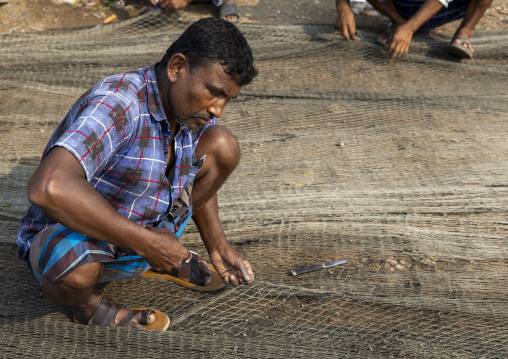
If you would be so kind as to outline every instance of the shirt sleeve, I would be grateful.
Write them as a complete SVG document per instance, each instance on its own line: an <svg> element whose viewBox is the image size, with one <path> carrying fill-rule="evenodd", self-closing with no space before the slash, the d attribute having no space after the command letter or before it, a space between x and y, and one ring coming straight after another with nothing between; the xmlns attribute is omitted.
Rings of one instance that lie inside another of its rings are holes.
<svg viewBox="0 0 508 359"><path fill-rule="evenodd" d="M94 96L75 104L67 116L54 133L54 139L48 146L46 153L52 148L56 146L64 147L74 155L85 171L88 182L106 166L108 162L131 138L133 131L133 112L130 106L120 96L109 94L100 96Z"/></svg>
<svg viewBox="0 0 508 359"><path fill-rule="evenodd" d="M437 0L446 8L447 8L450 2L454 0Z"/></svg>

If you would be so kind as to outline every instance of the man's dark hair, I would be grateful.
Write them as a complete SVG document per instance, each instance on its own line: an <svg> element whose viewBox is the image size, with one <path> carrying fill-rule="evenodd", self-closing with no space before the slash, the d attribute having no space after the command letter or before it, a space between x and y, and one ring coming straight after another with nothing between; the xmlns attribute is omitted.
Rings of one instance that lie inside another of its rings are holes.
<svg viewBox="0 0 508 359"><path fill-rule="evenodd" d="M213 63L220 63L228 75L236 79L239 86L248 85L257 74L257 70L254 66L252 53L247 41L235 25L226 20L214 18L204 18L192 24L168 49L160 64L162 69L166 69L169 60L175 53L182 53L187 57L191 69Z"/></svg>

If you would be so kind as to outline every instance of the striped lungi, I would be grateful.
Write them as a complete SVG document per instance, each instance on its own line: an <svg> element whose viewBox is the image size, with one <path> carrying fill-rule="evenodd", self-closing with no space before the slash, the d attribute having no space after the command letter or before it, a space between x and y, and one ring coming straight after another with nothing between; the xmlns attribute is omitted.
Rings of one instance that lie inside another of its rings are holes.
<svg viewBox="0 0 508 359"><path fill-rule="evenodd" d="M92 262L104 263L104 271L97 283L123 279L138 276L151 268L145 259L129 249L121 248L103 241L98 240L71 230L58 223L43 230L35 236L30 247L28 264L33 275L37 282L41 284L43 278L54 283L58 281L73 270L85 264ZM176 235L181 237L190 217L180 227Z"/></svg>

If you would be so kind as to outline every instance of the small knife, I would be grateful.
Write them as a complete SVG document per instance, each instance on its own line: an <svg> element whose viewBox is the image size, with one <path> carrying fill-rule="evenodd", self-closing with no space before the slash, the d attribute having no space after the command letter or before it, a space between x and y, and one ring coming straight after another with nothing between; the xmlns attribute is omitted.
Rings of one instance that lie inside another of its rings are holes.
<svg viewBox="0 0 508 359"><path fill-rule="evenodd" d="M293 275L297 275L301 274L320 269L328 268L336 265L343 264L347 262L346 260L336 260L338 261L333 261L325 263L309 266L293 269L289 272Z"/></svg>

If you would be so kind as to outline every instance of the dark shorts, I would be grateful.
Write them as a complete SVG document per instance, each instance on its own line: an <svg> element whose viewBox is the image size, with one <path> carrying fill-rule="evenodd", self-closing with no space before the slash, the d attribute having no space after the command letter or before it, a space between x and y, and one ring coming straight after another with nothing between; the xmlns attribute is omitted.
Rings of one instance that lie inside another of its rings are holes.
<svg viewBox="0 0 508 359"><path fill-rule="evenodd" d="M461 19L464 17L469 0L452 0L447 7L444 7L428 21L421 26L420 29L425 30L429 30L438 27L455 20ZM400 14L407 19L413 16L423 4L426 0L393 0Z"/></svg>
<svg viewBox="0 0 508 359"><path fill-rule="evenodd" d="M122 249L106 242L95 239L73 231L58 223L43 230L34 237L30 248L28 265L36 281L41 284L43 278L52 282L57 282L73 270L85 264L92 262L104 263L104 271L98 283L128 278L137 276L149 270L150 266L142 257L127 249ZM180 227L176 235L181 237L186 226L191 217L186 220Z"/></svg>

